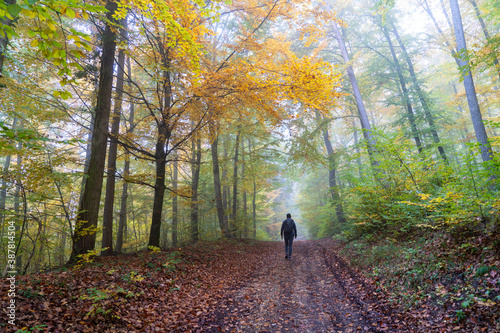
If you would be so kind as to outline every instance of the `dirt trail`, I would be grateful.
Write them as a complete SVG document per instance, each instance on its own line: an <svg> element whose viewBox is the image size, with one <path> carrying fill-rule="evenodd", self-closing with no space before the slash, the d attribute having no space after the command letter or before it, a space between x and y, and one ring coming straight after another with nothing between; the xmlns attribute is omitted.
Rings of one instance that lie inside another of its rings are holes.
<svg viewBox="0 0 500 333"><path fill-rule="evenodd" d="M235 332L411 332L396 315L388 315L390 310L387 304L380 303L374 290L364 282L360 276L346 265L335 255L327 241L296 241L293 245L293 260L286 260L282 243L269 244L262 256L262 265L248 281L242 281L241 285L228 293L226 298L221 300L219 310L202 319L203 332L220 331Z"/></svg>

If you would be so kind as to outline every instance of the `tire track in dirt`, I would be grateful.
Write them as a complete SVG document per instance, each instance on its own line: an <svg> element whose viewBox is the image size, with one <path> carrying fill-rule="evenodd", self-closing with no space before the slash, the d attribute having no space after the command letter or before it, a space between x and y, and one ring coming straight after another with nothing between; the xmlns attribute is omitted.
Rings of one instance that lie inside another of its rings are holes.
<svg viewBox="0 0 500 333"><path fill-rule="evenodd" d="M219 309L211 314L210 318L203 318L204 327L200 332L336 332L403 332L389 329L396 318L383 314L388 312L386 304L379 303L378 298L373 295L374 291L357 274L335 255L328 241L296 241L294 245L293 261L284 259L283 243L270 243L263 249L262 264L252 277L245 281L236 289L229 292L224 299L220 300Z"/></svg>

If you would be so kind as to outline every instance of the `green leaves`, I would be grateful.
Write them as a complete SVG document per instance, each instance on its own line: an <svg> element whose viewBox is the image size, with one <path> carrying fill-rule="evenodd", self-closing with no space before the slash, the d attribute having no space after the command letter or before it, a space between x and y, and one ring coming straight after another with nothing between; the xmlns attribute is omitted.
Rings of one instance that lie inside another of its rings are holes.
<svg viewBox="0 0 500 333"><path fill-rule="evenodd" d="M91 38L87 33L71 28L67 31L66 21L70 20L89 19L88 13L101 13L105 11L103 6L92 5L82 0L25 0L24 3L5 6L5 3L0 4L0 20L7 22L11 20L27 20L29 29L26 33L31 39L28 44L37 50L45 59L51 59L53 66L63 68L61 84L65 85L73 70L82 70L81 66L77 63L68 59L69 54L79 59L83 56L83 52L91 52L92 48L88 42ZM0 24L0 35L10 38L19 34L15 24ZM68 94L59 94L60 97L67 98Z"/></svg>
<svg viewBox="0 0 500 333"><path fill-rule="evenodd" d="M16 18L20 13L22 10L22 9L19 5L15 4L13 4L8 6L7 7L7 11L11 16L12 18Z"/></svg>
<svg viewBox="0 0 500 333"><path fill-rule="evenodd" d="M43 146L43 142L49 141L49 139L40 135L38 132L28 129L19 128L17 129L13 129L8 126L4 122L0 121L0 149L16 149L15 147L18 143L22 143L23 145L29 147L33 149L41 149Z"/></svg>

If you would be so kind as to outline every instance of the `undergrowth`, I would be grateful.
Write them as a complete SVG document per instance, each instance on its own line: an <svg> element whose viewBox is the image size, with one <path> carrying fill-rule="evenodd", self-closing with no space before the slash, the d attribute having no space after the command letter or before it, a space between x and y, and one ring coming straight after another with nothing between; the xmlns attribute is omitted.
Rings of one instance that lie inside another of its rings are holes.
<svg viewBox="0 0 500 333"><path fill-rule="evenodd" d="M436 306L450 310L456 323L465 320L476 321L478 317L487 318L500 327L500 259L486 235L465 238L460 241L446 233L429 233L401 242L395 239L387 238L376 241L361 239L343 244L341 254L355 266L373 279L379 290L383 290L390 296L391 300L408 308L423 306Z"/></svg>

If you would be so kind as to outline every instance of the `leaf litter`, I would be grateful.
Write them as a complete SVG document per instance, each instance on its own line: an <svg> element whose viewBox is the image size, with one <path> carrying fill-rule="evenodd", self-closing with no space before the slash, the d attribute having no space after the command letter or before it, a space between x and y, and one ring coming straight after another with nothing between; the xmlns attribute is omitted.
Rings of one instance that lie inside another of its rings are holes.
<svg viewBox="0 0 500 333"><path fill-rule="evenodd" d="M160 252L146 252L108 257L99 257L82 268L61 270L28 276L19 276L16 294L16 325L0 326L0 330L11 333L21 329L36 331L61 332L453 332L466 331L459 325L445 325L432 317L439 318L440 313L429 313L429 309L403 309L392 303L382 291L374 289L372 281L346 264L337 254L331 240L307 241L295 241L293 260L285 260L282 242L234 241L205 242L179 249ZM8 284L4 278L0 284L2 309L6 309Z"/></svg>

